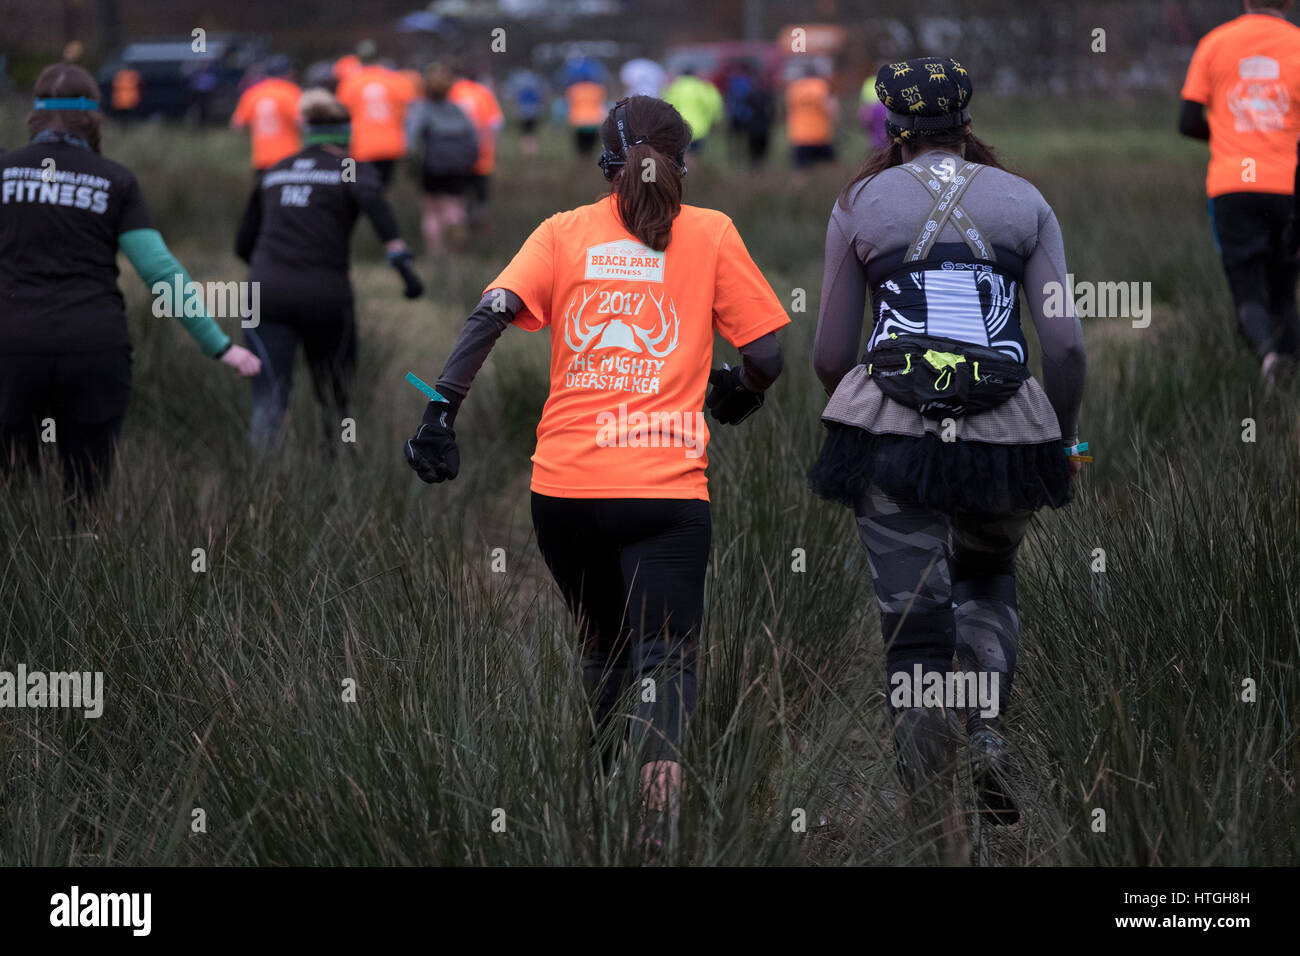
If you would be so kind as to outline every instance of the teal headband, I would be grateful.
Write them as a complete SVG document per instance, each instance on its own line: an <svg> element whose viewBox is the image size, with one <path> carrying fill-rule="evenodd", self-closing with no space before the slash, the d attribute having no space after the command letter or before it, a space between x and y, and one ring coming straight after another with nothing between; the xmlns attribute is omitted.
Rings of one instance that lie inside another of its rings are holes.
<svg viewBox="0 0 1300 956"><path fill-rule="evenodd" d="M34 110L67 110L96 111L100 108L98 102L86 96L71 98L52 98L36 99L34 103Z"/></svg>

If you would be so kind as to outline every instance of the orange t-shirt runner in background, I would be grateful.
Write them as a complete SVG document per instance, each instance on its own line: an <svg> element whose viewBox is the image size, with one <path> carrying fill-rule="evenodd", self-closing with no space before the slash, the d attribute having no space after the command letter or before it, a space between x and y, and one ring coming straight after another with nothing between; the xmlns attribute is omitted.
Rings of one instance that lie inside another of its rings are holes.
<svg viewBox="0 0 1300 956"><path fill-rule="evenodd" d="M787 137L790 145L824 145L833 142L830 86L825 80L817 77L805 77L792 82L786 91L787 125Z"/></svg>
<svg viewBox="0 0 1300 956"><path fill-rule="evenodd" d="M538 428L531 490L554 497L708 499L706 472L708 431L702 410L711 365L714 330L734 346L742 346L789 323L781 304L751 257L730 218L718 211L683 204L665 252L652 251L631 235L619 220L612 196L592 204L551 216L536 229L503 272L486 289L509 289L525 303L514 323L530 331L549 327L551 388Z"/></svg>
<svg viewBox="0 0 1300 956"><path fill-rule="evenodd" d="M266 169L302 149L298 112L301 90L295 83L279 78L268 78L249 87L240 98L231 119L232 126L250 126L253 169Z"/></svg>
<svg viewBox="0 0 1300 956"><path fill-rule="evenodd" d="M340 82L337 97L350 111L352 132L350 154L359 162L402 158L406 149L404 123L407 107L415 98L415 91L404 76L385 67L372 65L363 67L351 73Z"/></svg>
<svg viewBox="0 0 1300 956"><path fill-rule="evenodd" d="M1208 197L1237 192L1293 193L1300 125L1300 28L1281 18L1266 14L1246 14L1220 26L1202 38L1191 60L1181 98L1206 105L1211 155L1207 176Z"/></svg>
<svg viewBox="0 0 1300 956"><path fill-rule="evenodd" d="M128 68L122 68L115 72L112 81L111 104L114 110L128 111L135 108L139 105L141 98L141 77L138 71Z"/></svg>
<svg viewBox="0 0 1300 956"><path fill-rule="evenodd" d="M479 142L479 155L472 172L479 175L487 175L493 172L495 165L495 148L496 132L503 125L504 117L497 99L491 89L479 82L464 78L457 80L448 91L447 99L462 108L470 118L478 132Z"/></svg>
<svg viewBox="0 0 1300 956"><path fill-rule="evenodd" d="M362 68L362 64L358 56L354 54L346 54L338 59L332 66L332 72L337 82L341 82L354 72Z"/></svg>
<svg viewBox="0 0 1300 956"><path fill-rule="evenodd" d="M568 86L565 94L568 106L568 121L571 127L578 128L600 127L607 115L606 92L604 85L589 81L581 81Z"/></svg>

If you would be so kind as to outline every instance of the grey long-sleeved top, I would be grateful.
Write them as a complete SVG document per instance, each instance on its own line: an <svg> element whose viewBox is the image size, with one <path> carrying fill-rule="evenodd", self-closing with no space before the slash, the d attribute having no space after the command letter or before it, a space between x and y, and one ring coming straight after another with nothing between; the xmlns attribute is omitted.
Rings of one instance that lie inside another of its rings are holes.
<svg viewBox="0 0 1300 956"><path fill-rule="evenodd" d="M985 167L968 187L960 203L979 227L986 242L1013 251L1024 259L1023 291L1042 351L1043 387L1056 414L1063 438L1076 439L1086 366L1081 327L1068 291L1062 232L1051 208L1032 183L1005 171ZM828 227L820 310L814 345L814 369L828 392L833 392L843 376L857 365L868 293L867 266L880 256L903 249L915 240L935 198L905 170L892 168L853 188L847 210L836 202ZM933 149L911 160L925 168L955 154ZM963 241L950 219L937 239L938 243ZM1047 304L1056 291L1055 300L1063 305L1064 315L1049 317Z"/></svg>

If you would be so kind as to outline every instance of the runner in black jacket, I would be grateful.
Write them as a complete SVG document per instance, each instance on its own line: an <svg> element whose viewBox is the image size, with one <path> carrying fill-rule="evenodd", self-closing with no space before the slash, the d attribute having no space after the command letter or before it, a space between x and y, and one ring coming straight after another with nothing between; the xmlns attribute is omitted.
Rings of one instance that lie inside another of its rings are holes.
<svg viewBox="0 0 1300 956"><path fill-rule="evenodd" d="M347 416L348 394L356 360L353 293L348 273L350 236L359 214L366 214L386 248L389 263L402 274L407 298L419 297L423 289L410 264L412 258L400 237L377 174L370 165L353 161L345 152L350 133L346 108L325 90L316 89L302 95L305 149L273 166L260 179L248 203L237 237L236 253L251 264L250 279L259 284L260 312L257 326L245 329L246 343L263 361L263 372L253 380L252 442L261 448L277 440L289 400L295 351L302 341L318 401L327 414L323 422L327 443L337 436L340 421Z"/></svg>
<svg viewBox="0 0 1300 956"><path fill-rule="evenodd" d="M34 111L28 116L29 146L0 155L0 471L8 475L16 464L37 466L41 442L53 443L59 455L66 487L89 500L106 484L131 391L131 353L123 298L118 288L117 252L122 251L148 286L173 300L190 279L152 226L142 191L130 171L100 155L99 89L89 72L71 64L48 66L36 80ZM186 317L182 302L171 301L171 310L206 353L248 377L261 367L255 356L232 342L206 312Z"/></svg>

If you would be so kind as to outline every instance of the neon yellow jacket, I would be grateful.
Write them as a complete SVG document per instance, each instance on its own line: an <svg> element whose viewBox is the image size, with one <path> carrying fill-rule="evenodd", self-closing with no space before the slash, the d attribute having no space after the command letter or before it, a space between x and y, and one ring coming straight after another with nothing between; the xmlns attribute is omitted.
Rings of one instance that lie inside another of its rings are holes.
<svg viewBox="0 0 1300 956"><path fill-rule="evenodd" d="M724 103L720 92L713 84L696 76L687 74L677 77L665 92L663 98L676 108L692 129L692 141L700 140L707 136L712 126L722 118L724 113Z"/></svg>

